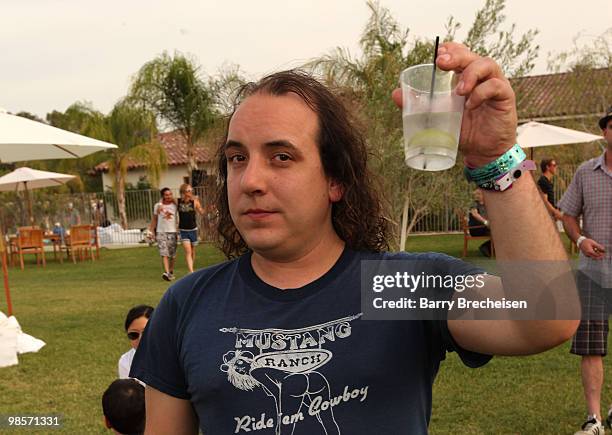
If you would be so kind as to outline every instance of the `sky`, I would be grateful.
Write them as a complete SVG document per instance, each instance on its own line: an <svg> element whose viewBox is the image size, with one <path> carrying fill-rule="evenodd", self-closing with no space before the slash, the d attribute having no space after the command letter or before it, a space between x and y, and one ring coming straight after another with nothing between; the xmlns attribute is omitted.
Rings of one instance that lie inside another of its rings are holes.
<svg viewBox="0 0 612 435"><path fill-rule="evenodd" d="M128 91L130 80L142 65L164 51L186 53L196 58L204 73L213 75L224 65L237 64L248 78L256 79L266 73L297 66L336 47L345 47L358 56L358 40L370 14L364 0L223 0L104 0L0 0L0 107L12 112L29 111L43 118L52 110L64 111L74 101L87 101L106 114ZM587 43L612 26L612 10L609 0L554 1L550 0L506 0L504 30L516 23L518 35L530 29L540 30L535 42L542 47L533 74L545 74L548 54L567 50L578 33L582 34L580 42ZM462 26L456 37L461 40L471 26L476 12L486 0L380 0L402 26L409 28L411 37L433 37L445 34L444 25L451 14Z"/></svg>

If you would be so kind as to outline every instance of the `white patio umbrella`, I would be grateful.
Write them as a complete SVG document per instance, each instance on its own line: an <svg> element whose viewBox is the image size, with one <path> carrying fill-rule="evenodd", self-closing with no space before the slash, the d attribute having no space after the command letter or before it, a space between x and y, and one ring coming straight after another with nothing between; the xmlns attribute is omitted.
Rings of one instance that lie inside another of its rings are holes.
<svg viewBox="0 0 612 435"><path fill-rule="evenodd" d="M116 145L73 133L25 118L9 114L5 110L0 108L0 162L8 163L18 161L75 158L79 158L98 151L106 149L116 148ZM2 262L5 292L8 306L8 315L12 315L12 308L8 283L8 275L6 261L5 248L0 241L0 255ZM4 237L0 228L0 238Z"/></svg>
<svg viewBox="0 0 612 435"><path fill-rule="evenodd" d="M603 137L594 134L556 126L548 124L531 121L521 125L517 129L517 142L523 148L531 148L531 156L533 156L533 148L537 147L590 142L601 139Z"/></svg>
<svg viewBox="0 0 612 435"><path fill-rule="evenodd" d="M59 186L76 177L73 175L38 170L27 167L21 167L1 177L0 178L0 191L19 191L38 188Z"/></svg>
<svg viewBox="0 0 612 435"><path fill-rule="evenodd" d="M116 145L77 134L42 123L8 113L0 107L0 162L6 163L19 161L73 158L82 157L100 150L116 148Z"/></svg>
<svg viewBox="0 0 612 435"><path fill-rule="evenodd" d="M29 194L29 190L38 188L59 186L76 177L71 175L38 170L27 167L21 167L1 177L0 178L0 191L24 191L28 208L29 218L31 224L33 220L32 206Z"/></svg>

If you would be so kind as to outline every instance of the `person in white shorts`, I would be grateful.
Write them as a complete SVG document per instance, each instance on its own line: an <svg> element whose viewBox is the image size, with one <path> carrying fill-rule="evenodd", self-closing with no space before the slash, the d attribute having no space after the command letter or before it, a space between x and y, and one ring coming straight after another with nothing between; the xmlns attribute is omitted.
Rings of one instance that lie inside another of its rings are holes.
<svg viewBox="0 0 612 435"><path fill-rule="evenodd" d="M154 206L153 217L149 230L155 233L158 246L164 270L161 278L167 281L171 281L175 279L173 272L177 246L177 206L174 200L172 191L166 187L160 190L161 200Z"/></svg>

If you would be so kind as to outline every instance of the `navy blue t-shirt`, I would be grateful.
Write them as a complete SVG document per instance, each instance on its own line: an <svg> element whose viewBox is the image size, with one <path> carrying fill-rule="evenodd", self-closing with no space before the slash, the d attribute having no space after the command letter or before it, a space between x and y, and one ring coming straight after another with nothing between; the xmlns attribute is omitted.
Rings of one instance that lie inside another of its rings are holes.
<svg viewBox="0 0 612 435"><path fill-rule="evenodd" d="M166 394L191 401L199 419L200 428L207 435L221 435L247 433L308 435L331 434L427 434L432 402L432 386L441 361L447 351L457 351L466 366L477 367L485 364L491 357L466 351L457 346L449 333L446 321L369 321L361 319L360 284L360 260L401 259L425 259L437 269L426 272L454 275L479 273L471 265L441 254L372 254L346 249L327 274L300 289L278 290L259 279L252 269L250 254L191 274L170 287L160 302L148 324L133 362L130 375Z"/></svg>

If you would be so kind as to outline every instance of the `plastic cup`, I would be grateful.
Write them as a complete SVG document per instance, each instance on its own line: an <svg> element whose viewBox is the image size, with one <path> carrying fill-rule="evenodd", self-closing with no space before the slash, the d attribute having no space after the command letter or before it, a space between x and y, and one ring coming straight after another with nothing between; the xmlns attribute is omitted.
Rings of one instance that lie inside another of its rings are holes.
<svg viewBox="0 0 612 435"><path fill-rule="evenodd" d="M436 69L432 93L432 84L433 64L422 64L405 69L401 74L400 79L403 97L403 108L402 112L405 158L405 162L409 167L420 170L433 171L444 170L454 166L456 159L465 97L457 95L455 90L459 77L453 72Z"/></svg>

